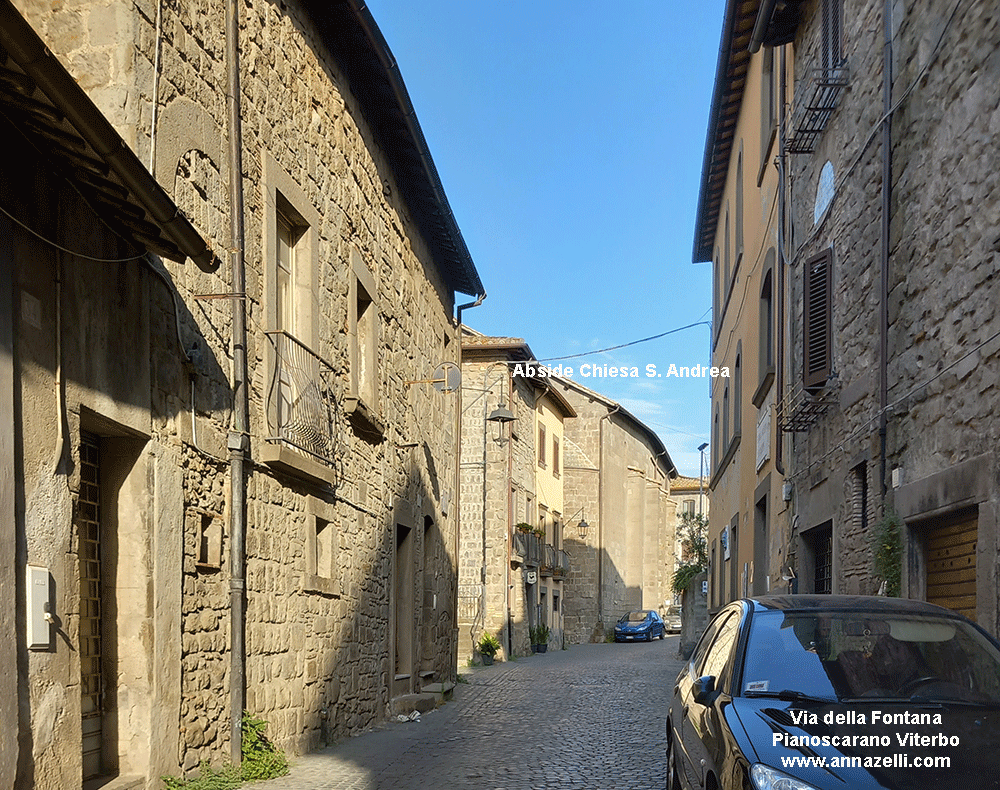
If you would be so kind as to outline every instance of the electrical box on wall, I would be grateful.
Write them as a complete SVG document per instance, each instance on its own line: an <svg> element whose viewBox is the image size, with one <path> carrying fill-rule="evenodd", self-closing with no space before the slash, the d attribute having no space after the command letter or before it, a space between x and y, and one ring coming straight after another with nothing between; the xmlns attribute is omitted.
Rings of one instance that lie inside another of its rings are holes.
<svg viewBox="0 0 1000 790"><path fill-rule="evenodd" d="M28 648L32 650L49 650L51 646L51 626L53 619L51 612L49 574L48 568L28 565L26 570L27 614L27 640Z"/></svg>

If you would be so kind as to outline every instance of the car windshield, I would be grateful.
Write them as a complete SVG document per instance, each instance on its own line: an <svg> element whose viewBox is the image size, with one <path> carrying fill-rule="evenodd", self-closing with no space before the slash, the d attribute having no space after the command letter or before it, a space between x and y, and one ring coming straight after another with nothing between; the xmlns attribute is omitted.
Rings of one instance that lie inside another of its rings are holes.
<svg viewBox="0 0 1000 790"><path fill-rule="evenodd" d="M632 622L644 622L647 618L649 613L646 611L637 611L629 613L622 618L623 621Z"/></svg>
<svg viewBox="0 0 1000 790"><path fill-rule="evenodd" d="M815 613L768 611L753 615L741 686L743 695L750 696L795 692L817 698L900 700L914 699L975 704L1000 704L1000 651L974 627L960 620L930 615L860 612Z"/></svg>

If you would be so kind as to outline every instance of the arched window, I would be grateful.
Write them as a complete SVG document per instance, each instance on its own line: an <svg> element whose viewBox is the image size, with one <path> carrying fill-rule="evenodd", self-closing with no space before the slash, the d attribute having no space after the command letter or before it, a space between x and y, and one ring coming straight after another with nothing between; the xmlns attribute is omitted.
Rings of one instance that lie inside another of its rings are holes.
<svg viewBox="0 0 1000 790"><path fill-rule="evenodd" d="M737 161L736 178L736 182L735 186L736 192L735 237L735 244L736 266L738 268L744 251L743 238L744 205L743 162L742 140L740 146L740 150Z"/></svg>
<svg viewBox="0 0 1000 790"><path fill-rule="evenodd" d="M759 303L759 386L766 386L766 382L774 373L774 325L773 302L773 273L775 257L775 251L772 247L766 254ZM758 392L758 397L762 398L762 394Z"/></svg>
<svg viewBox="0 0 1000 790"><path fill-rule="evenodd" d="M735 360L733 382L733 423L734 435L741 434L742 389L741 350L741 342L737 343L737 354Z"/></svg>
<svg viewBox="0 0 1000 790"><path fill-rule="evenodd" d="M725 384L724 390L722 408L722 452L725 453L728 449L730 441L729 427L730 425L729 415L730 409L730 394L729 385Z"/></svg>

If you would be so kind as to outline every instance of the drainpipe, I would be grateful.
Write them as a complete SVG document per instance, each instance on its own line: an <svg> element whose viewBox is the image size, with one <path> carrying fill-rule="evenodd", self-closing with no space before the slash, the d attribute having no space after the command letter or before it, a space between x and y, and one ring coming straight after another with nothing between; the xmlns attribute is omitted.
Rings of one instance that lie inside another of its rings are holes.
<svg viewBox="0 0 1000 790"><path fill-rule="evenodd" d="M457 668L458 656L458 636L459 632L458 613L458 565L460 553L461 497L461 476L463 389L460 383L456 396L455 422L454 481L454 503L455 523L453 546L455 569L455 595L452 603L453 613L453 644L454 652L452 666ZM464 310L481 306L487 294L483 291L475 301L459 305L456 310L457 357L460 372L461 371L463 350L462 315Z"/></svg>
<svg viewBox="0 0 1000 790"><path fill-rule="evenodd" d="M246 668L245 639L245 541L247 508L246 493L246 475L249 440L248 428L247 341L245 287L243 186L242 179L242 138L240 98L239 27L237 0L226 0L226 38L228 82L230 200L232 291L231 298L233 330L232 341L234 402L231 429L228 439L231 475L231 542L230 561L231 657L230 687L231 727L231 760L236 765L241 765L242 717L245 707Z"/></svg>
<svg viewBox="0 0 1000 790"><path fill-rule="evenodd" d="M886 494L887 464L886 454L887 446L888 368L888 321L890 221L892 164L891 159L892 53L892 35L891 0L885 0L883 11L884 48L883 53L883 112L884 118L882 132L881 243L881 279L880 286L879 389L880 405L879 416L880 492L883 498Z"/></svg>
<svg viewBox="0 0 1000 790"><path fill-rule="evenodd" d="M776 388L775 400L778 405L782 404L784 396L785 345L786 257L785 253L786 193L786 158L784 147L786 128L786 45L780 48L779 69L778 164L778 176L779 180L777 194L778 208L777 242L778 252L777 313L776 320L777 328L775 384ZM775 471L783 477L785 473L784 460L784 438L779 427L775 442Z"/></svg>

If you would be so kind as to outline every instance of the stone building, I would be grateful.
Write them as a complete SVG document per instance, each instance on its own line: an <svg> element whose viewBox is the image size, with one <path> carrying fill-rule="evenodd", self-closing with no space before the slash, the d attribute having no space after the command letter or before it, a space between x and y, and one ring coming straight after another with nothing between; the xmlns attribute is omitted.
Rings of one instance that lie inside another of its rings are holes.
<svg viewBox="0 0 1000 790"><path fill-rule="evenodd" d="M565 548L562 472L565 423L576 416L566 399L544 379L528 373L538 366L528 345L520 338L487 337L464 327L462 351L461 519L459 562L459 658L478 659L475 646L485 630L498 637L505 658L530 653L529 629L542 623L550 628L550 643L562 646L564 631L564 582L569 563ZM496 419L500 410L507 410L506 421Z"/></svg>
<svg viewBox="0 0 1000 790"><path fill-rule="evenodd" d="M967 8L924 1L905 6L869 1L847 9L834 0L803 5L795 37L796 83L787 149L792 229L788 247L791 289L792 375L802 385L803 397L789 404L786 418L796 429L792 455L796 532L794 539L800 589L872 594L883 584L872 564L871 537L890 507L904 520L901 595L936 602L971 617L996 635L998 631L997 566L997 404L998 343L996 263L1000 248L997 229L1000 99L995 87L1000 76L1000 10L992 3L970 3ZM830 106L822 131L807 116L811 98L826 89ZM806 79L817 72L826 82Z"/></svg>
<svg viewBox="0 0 1000 790"><path fill-rule="evenodd" d="M454 680L457 644L456 394L434 386L437 368L458 364L454 293L483 294L389 50L367 10L355 3L240 4L235 48L224 7L105 2L57 4L2 0L3 122L18 154L4 167L0 301L0 381L2 400L0 498L8 557L0 588L14 602L3 621L6 666L0 708L6 739L0 750L0 787L61 789L93 780L112 788L160 786L159 779L238 752L238 715L243 708L267 720L269 737L289 752L302 752L374 724L427 684ZM239 52L235 93L227 88L227 64Z"/></svg>
<svg viewBox="0 0 1000 790"><path fill-rule="evenodd" d="M709 486L710 480L707 476L700 478L679 475L671 481L671 498L674 504L675 512L674 527L675 541L668 572L668 578L672 580L678 561L683 559L680 542L680 532L684 515L703 516L707 522L710 518L710 491ZM679 603L679 595L674 594L675 603Z"/></svg>
<svg viewBox="0 0 1000 790"><path fill-rule="evenodd" d="M903 521L900 595L937 602L974 618L993 633L998 632L997 569L997 422L995 418L998 336L996 321L997 181L1000 58L995 55L1000 13L992 4L882 3L807 0L789 3L730 3L730 11L754 55L744 95L752 92L753 62L774 45L773 57L793 61L795 79L777 123L778 219L776 314L776 377L786 381L773 418L783 434L787 533L771 549L782 551L779 567L769 567L769 577L801 592L876 593L892 572L876 573L871 542L893 512ZM765 123L759 111L747 128Z"/></svg>
<svg viewBox="0 0 1000 790"><path fill-rule="evenodd" d="M760 2L730 2L726 8L707 137L695 229L693 261L713 264L712 365L725 374L712 379L712 433L709 470L712 504L709 535L709 608L713 611L734 598L782 588L790 525L786 503L782 494L787 443L774 416L788 386L785 370L785 275L780 260L785 205L782 200L778 153L780 114L792 84L791 46L781 42L781 18L769 28L755 26Z"/></svg>
<svg viewBox="0 0 1000 790"><path fill-rule="evenodd" d="M617 403L568 378L551 378L553 389L563 396L577 416L565 423L562 470L566 519L565 546L569 560L563 602L565 637L568 644L604 640L621 614L636 608L657 608L672 598L671 584L677 504L671 498L671 483L678 473L658 435ZM573 527L583 520L588 526L585 534Z"/></svg>

